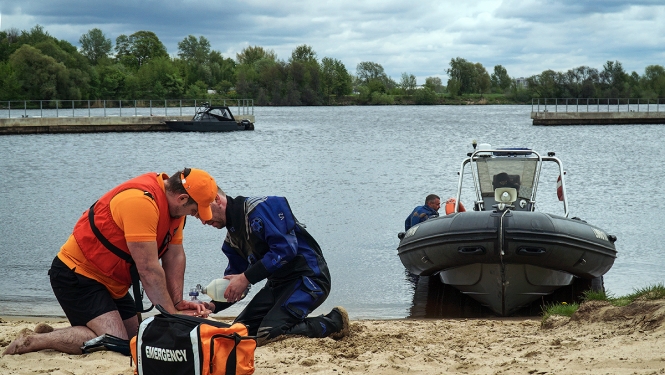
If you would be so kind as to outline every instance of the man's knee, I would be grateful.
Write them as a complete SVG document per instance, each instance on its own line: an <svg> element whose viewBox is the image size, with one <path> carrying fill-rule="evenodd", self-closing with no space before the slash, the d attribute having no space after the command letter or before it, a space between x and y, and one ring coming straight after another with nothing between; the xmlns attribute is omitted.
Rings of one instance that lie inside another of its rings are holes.
<svg viewBox="0 0 665 375"><path fill-rule="evenodd" d="M109 334L124 339L130 338L126 327L117 309L103 314L89 321L86 326L98 336L105 334Z"/></svg>

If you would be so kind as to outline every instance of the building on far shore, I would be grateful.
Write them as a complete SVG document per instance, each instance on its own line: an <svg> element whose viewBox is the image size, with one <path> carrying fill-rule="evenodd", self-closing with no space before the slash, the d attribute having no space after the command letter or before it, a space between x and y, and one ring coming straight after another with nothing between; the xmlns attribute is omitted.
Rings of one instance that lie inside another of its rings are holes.
<svg viewBox="0 0 665 375"><path fill-rule="evenodd" d="M526 78L522 77L518 77L520 78L515 78L514 80L517 87L520 88L526 89L528 85L527 82Z"/></svg>

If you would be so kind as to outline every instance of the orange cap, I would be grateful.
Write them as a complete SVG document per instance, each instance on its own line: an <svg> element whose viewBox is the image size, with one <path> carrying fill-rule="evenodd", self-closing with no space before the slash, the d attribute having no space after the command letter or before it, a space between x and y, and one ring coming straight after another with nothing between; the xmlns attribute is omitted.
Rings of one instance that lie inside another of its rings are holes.
<svg viewBox="0 0 665 375"><path fill-rule="evenodd" d="M191 171L186 178L182 172L181 175L181 182L187 193L198 205L198 214L202 221L207 221L212 219L212 211L209 205L216 199L218 188L216 182L208 173L200 169L191 168Z"/></svg>

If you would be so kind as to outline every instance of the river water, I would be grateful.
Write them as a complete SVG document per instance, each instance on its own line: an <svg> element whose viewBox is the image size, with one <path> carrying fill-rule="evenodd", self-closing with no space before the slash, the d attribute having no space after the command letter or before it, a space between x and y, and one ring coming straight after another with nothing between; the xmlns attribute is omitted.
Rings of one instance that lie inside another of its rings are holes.
<svg viewBox="0 0 665 375"><path fill-rule="evenodd" d="M255 107L256 131L250 132L216 133L115 133L22 135L0 136L0 165L4 182L0 184L0 315L63 315L54 297L46 274L51 262L83 211L106 191L125 180L148 171L161 171L171 174L185 166L208 170L229 195L286 195L294 212L322 246L333 278L332 292L320 311L344 304L353 319L408 317L415 294L397 254L397 233L403 229L404 218L432 192L445 199L456 192L459 168L474 139L498 147L530 147L542 153L553 151L564 163L571 216L577 216L617 236L618 259L605 277L605 288L613 295L625 295L637 289L664 282L665 201L663 169L665 154L657 145L665 138L665 125L644 125L536 127L530 124L530 106L366 106L358 107ZM221 276L227 262L220 249L226 231L204 226L191 219L185 231L185 249L188 256L185 280L186 289ZM563 208L556 201L556 175L545 171L539 191L541 209L561 214ZM243 301L223 314L235 315L246 305Z"/></svg>

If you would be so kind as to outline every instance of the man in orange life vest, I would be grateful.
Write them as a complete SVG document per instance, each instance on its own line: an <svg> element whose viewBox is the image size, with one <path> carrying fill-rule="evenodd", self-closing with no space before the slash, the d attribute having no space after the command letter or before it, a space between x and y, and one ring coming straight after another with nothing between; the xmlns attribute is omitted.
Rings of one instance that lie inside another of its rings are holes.
<svg viewBox="0 0 665 375"><path fill-rule="evenodd" d="M105 334L127 340L137 332L139 306L128 292L130 285L138 285L138 275L151 302L162 306L170 313L206 316L210 312L203 306L182 299L185 265L185 254L182 244L185 216L189 215L208 220L212 218L211 204L217 196L216 181L204 170L186 168L170 177L163 173L148 173L124 182L105 194L84 213L75 226L72 234L54 259L49 273L54 293L72 326L57 330L39 325L35 328L36 334L19 336L2 354L19 354L45 349L52 349L71 354L81 354L81 347L84 342ZM136 286L133 294L140 290Z"/></svg>

